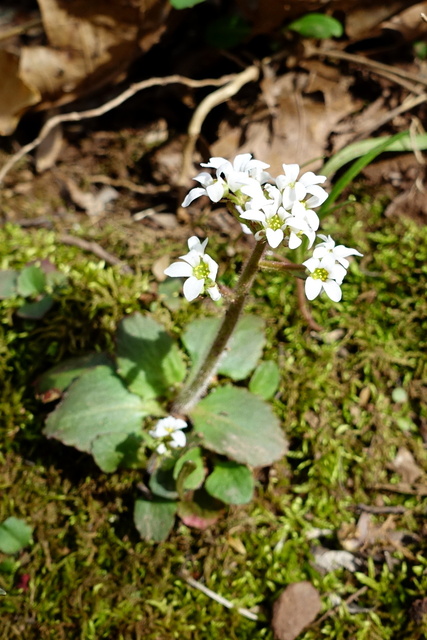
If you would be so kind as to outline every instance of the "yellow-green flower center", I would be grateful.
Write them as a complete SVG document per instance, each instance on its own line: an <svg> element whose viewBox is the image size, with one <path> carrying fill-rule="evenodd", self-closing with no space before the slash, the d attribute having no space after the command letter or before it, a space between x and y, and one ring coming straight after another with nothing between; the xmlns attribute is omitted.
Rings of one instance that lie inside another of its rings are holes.
<svg viewBox="0 0 427 640"><path fill-rule="evenodd" d="M273 230L275 231L281 228L283 224L283 222L280 218L278 214L276 214L270 218L268 222L269 227Z"/></svg>
<svg viewBox="0 0 427 640"><path fill-rule="evenodd" d="M318 279L324 282L327 281L327 280L329 276L329 272L324 268L317 268L311 273L311 277L316 280Z"/></svg>
<svg viewBox="0 0 427 640"><path fill-rule="evenodd" d="M202 261L200 264L193 268L193 275L198 279L205 279L209 277L209 267L206 263Z"/></svg>

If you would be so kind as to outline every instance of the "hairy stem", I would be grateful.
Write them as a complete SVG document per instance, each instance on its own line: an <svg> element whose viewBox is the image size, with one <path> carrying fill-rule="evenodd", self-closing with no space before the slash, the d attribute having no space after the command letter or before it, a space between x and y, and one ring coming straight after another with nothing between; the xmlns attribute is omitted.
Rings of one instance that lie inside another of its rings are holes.
<svg viewBox="0 0 427 640"><path fill-rule="evenodd" d="M265 248L265 242L261 241L256 243L253 250L244 267L237 284L233 299L230 303L214 340L207 354L195 375L191 376L190 380L182 389L171 408L171 414L186 415L203 395L216 371L224 351L240 317L248 293L252 284Z"/></svg>

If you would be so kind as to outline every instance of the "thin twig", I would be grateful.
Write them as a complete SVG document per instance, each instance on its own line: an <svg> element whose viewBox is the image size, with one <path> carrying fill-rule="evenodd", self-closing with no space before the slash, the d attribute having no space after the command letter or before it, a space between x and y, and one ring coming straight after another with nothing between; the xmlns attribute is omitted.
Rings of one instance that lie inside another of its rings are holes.
<svg viewBox="0 0 427 640"><path fill-rule="evenodd" d="M31 142L25 145L7 161L0 171L0 184L3 182L6 175L23 157L37 148L40 144L56 126L62 123L69 122L78 122L82 120L101 116L119 106L140 91L155 86L165 86L171 84L182 84L194 88L216 85L222 86L235 78L235 74L228 74L218 79L196 80L192 79L176 74L165 77L158 77L147 79L137 83L133 84L117 96L98 107L79 112L75 111L56 115L46 121L36 138Z"/></svg>
<svg viewBox="0 0 427 640"><path fill-rule="evenodd" d="M178 575L184 580L191 586L197 589L215 601L227 608L231 609L235 609L241 615L251 620L256 621L258 620L258 616L254 613L244 608L235 607L233 603L227 599L217 594L198 581L189 576L182 571Z"/></svg>
<svg viewBox="0 0 427 640"><path fill-rule="evenodd" d="M61 243L77 247L92 253L109 264L116 266L120 266L120 270L124 273L132 274L133 272L130 266L126 264L118 258L101 247L97 242L89 241L73 236L66 234L61 234L58 239Z"/></svg>
<svg viewBox="0 0 427 640"><path fill-rule="evenodd" d="M369 487L370 489L377 490L388 491L394 493L398 493L419 496L427 496L427 486L417 486L413 487L408 484L402 483L394 484L382 483L378 483Z"/></svg>
<svg viewBox="0 0 427 640"><path fill-rule="evenodd" d="M188 179L191 174L192 160L194 150L197 139L200 134L203 123L213 108L226 101L237 93L246 84L250 82L254 82L259 78L260 70L258 66L252 65L240 73L236 74L226 85L221 87L204 98L195 111L188 127L188 137L183 152L183 158L182 169L179 181L179 185L186 185Z"/></svg>
<svg viewBox="0 0 427 640"><path fill-rule="evenodd" d="M334 613L338 608L342 604L348 605L366 592L368 588L367 586L363 586L353 594L351 595L345 600L334 606L330 609L324 614L310 625L309 625L308 629L319 626L322 623Z"/></svg>
<svg viewBox="0 0 427 640"><path fill-rule="evenodd" d="M410 80L416 83L427 87L427 79L403 69L382 63L356 54L352 54L334 49L322 49L317 47L310 50L308 54L309 57L318 56L323 56L331 58L344 60L368 67L381 76L383 71L386 73L388 78L395 77L402 78L406 81ZM397 82L396 78L394 81Z"/></svg>
<svg viewBox="0 0 427 640"><path fill-rule="evenodd" d="M350 509L377 515L388 514L404 514L409 510L402 506L382 506L368 505L361 503L354 505L350 505Z"/></svg>

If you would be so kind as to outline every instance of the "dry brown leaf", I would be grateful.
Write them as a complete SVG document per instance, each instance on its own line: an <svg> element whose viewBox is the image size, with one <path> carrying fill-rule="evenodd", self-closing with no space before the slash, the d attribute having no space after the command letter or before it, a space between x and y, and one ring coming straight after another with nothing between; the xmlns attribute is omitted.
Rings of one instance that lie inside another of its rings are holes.
<svg viewBox="0 0 427 640"><path fill-rule="evenodd" d="M281 594L274 604L273 609L272 626L276 640L295 640L298 636L316 617L321 609L321 600L317 590L309 581L301 581L301 582L290 584Z"/></svg>
<svg viewBox="0 0 427 640"><path fill-rule="evenodd" d="M329 139L336 125L345 117L359 108L359 104L350 93L349 89L352 79L338 76L335 78L325 71L321 76L322 65L312 65L309 74L288 73L276 79L274 91L269 80L267 101L271 111L273 95L277 100L271 125L268 120L249 122L245 132L245 142L236 149L233 148L242 129L222 131L218 141L211 147L212 155L231 157L237 153L248 152L270 164L270 170L273 175L282 174L282 163L297 163L304 166L306 170L318 170L322 165L328 146ZM318 96L321 91L324 101L319 101ZM311 66L307 62L307 70Z"/></svg>
<svg viewBox="0 0 427 640"><path fill-rule="evenodd" d="M48 42L47 46L25 46L20 49L19 56L5 50L0 52L0 75L2 82L0 93L0 135L10 135L15 129L20 116L31 106L37 104L39 110L68 103L98 90L123 78L124 73L133 61L157 42L167 27L166 19L171 9L169 0L127 0L111 3L100 0L38 0L45 32Z"/></svg>
<svg viewBox="0 0 427 640"><path fill-rule="evenodd" d="M40 93L34 85L23 78L19 70L19 57L12 53L5 50L0 50L0 135L6 136L12 134L16 127L22 114L31 106L39 102L40 98Z"/></svg>

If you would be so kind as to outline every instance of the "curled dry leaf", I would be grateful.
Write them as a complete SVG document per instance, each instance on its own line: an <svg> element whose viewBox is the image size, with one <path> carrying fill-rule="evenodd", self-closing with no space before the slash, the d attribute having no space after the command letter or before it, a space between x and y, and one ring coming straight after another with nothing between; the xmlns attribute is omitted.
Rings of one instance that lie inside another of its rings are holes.
<svg viewBox="0 0 427 640"><path fill-rule="evenodd" d="M11 134L15 129L23 113L31 106L39 102L41 96L39 90L29 81L22 78L19 66L19 57L12 53L5 50L0 50L0 135L6 136Z"/></svg>
<svg viewBox="0 0 427 640"><path fill-rule="evenodd" d="M6 50L0 51L0 76L2 80L0 91L0 135L10 135L14 131L21 115L31 106L37 104L39 110L68 103L85 96L120 80L131 63L158 42L167 25L166 19L171 9L169 0L123 0L119 2L72 0L38 0L44 29L48 42L46 46L22 46L18 56Z"/></svg>

